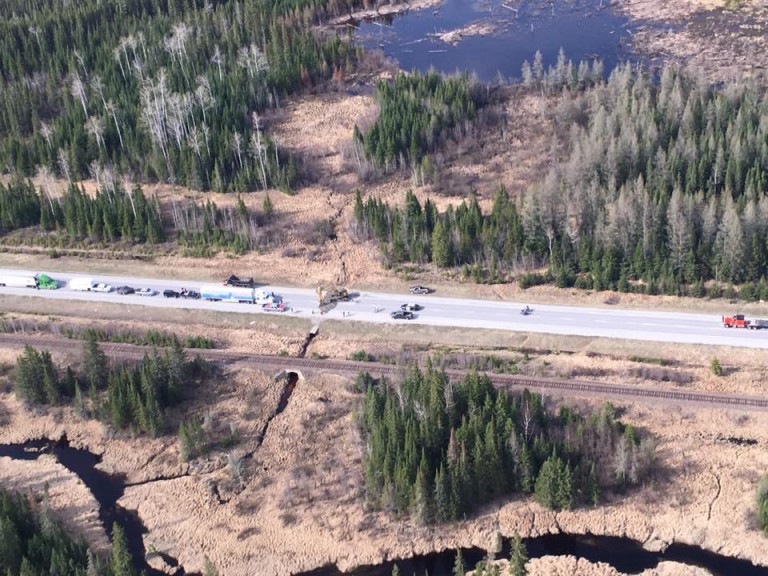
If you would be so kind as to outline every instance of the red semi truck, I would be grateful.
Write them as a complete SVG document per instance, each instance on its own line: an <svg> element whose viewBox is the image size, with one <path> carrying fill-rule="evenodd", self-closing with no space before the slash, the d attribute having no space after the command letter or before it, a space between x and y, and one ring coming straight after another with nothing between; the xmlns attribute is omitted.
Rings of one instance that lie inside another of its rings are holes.
<svg viewBox="0 0 768 576"><path fill-rule="evenodd" d="M747 328L753 330L768 329L768 320L759 319L753 320L746 319L744 314L738 314L733 316L723 316L722 319L723 326L727 328Z"/></svg>

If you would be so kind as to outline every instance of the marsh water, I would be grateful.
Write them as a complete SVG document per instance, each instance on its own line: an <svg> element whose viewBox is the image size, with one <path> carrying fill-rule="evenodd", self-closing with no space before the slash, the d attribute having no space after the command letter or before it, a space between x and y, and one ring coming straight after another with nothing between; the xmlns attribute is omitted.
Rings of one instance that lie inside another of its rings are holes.
<svg viewBox="0 0 768 576"><path fill-rule="evenodd" d="M571 534L551 534L525 539L529 557L536 558L548 555L569 555L595 562L604 562L627 574L636 574L653 567L663 560L678 562L707 569L714 576L768 576L768 568L754 566L748 561L721 555L693 546L674 543L663 552L653 552L643 549L641 543L628 538ZM20 444L0 444L0 456L21 460L33 460L46 453L53 454L62 465L77 475L91 492L99 504L99 517L109 533L113 521L118 522L124 529L136 569L150 576L161 576L162 572L151 568L146 562L143 535L145 529L136 513L123 508L116 503L124 492L124 478L108 474L97 467L100 457L86 450L72 447L65 436L59 440L39 439ZM349 571L349 576L390 576L396 563L403 576L419 575L451 576L456 550L446 550L394 561L388 561L372 566L362 566ZM472 567L486 555L485 551L475 548L461 550L467 566ZM327 565L296 576L342 576L335 565ZM503 548L498 557L509 557L509 541L505 539ZM176 560L171 555L161 554L168 565L177 566ZM289 392L284 392L286 404L292 390L292 384ZM176 574L184 574L183 568Z"/></svg>
<svg viewBox="0 0 768 576"><path fill-rule="evenodd" d="M500 76L507 80L519 78L524 60L532 62L536 50L541 51L545 66L555 65L560 47L573 62L601 58L608 72L618 63L633 58L629 48L633 26L626 17L620 14L605 0L485 0L477 2L469 0L443 0L440 4L431 8L410 11L391 17L358 22L355 35L367 48L379 48L388 56L397 60L402 69L426 71L431 68L447 73L458 71L476 75L480 81L494 81ZM486 35L466 35L453 45L439 39L438 34L473 26L485 28Z"/></svg>

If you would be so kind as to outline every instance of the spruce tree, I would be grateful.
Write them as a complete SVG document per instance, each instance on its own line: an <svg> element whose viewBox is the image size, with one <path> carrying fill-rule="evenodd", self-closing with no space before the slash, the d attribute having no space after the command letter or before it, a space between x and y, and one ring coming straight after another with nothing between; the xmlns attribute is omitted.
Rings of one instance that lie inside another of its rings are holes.
<svg viewBox="0 0 768 576"><path fill-rule="evenodd" d="M111 576L136 576L134 571L126 537L124 531L117 522L114 522L112 528L112 548L110 556L110 562Z"/></svg>
<svg viewBox="0 0 768 576"><path fill-rule="evenodd" d="M527 568L528 556L526 547L522 540L519 533L515 532L510 542L509 576L527 576Z"/></svg>
<svg viewBox="0 0 768 576"><path fill-rule="evenodd" d="M106 356L98 343L96 331L90 330L86 334L86 340L84 344L84 365L86 381L90 388L97 389L103 386L106 382L108 372Z"/></svg>
<svg viewBox="0 0 768 576"><path fill-rule="evenodd" d="M216 568L208 557L204 555L204 563L203 576L218 576L218 572Z"/></svg>
<svg viewBox="0 0 768 576"><path fill-rule="evenodd" d="M454 565L452 573L452 576L466 576L466 567L464 563L463 556L461 549L457 549Z"/></svg>

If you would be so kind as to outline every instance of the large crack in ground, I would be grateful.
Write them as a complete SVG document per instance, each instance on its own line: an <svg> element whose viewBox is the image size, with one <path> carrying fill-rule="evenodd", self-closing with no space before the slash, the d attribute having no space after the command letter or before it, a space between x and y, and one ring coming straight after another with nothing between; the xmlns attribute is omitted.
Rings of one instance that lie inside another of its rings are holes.
<svg viewBox="0 0 768 576"><path fill-rule="evenodd" d="M712 513L712 509L719 497L721 492L721 484L720 480L719 475L713 473L713 477L715 478L717 489L715 494L713 498L709 503L708 507L707 520L710 521Z"/></svg>
<svg viewBox="0 0 768 576"><path fill-rule="evenodd" d="M298 373L294 372L288 372L284 386L276 409L274 412L266 421L259 432L257 438L257 449L262 445L266 437L268 428L273 419L283 412L286 408L289 400L298 382L299 378ZM255 450L250 455L252 456Z"/></svg>

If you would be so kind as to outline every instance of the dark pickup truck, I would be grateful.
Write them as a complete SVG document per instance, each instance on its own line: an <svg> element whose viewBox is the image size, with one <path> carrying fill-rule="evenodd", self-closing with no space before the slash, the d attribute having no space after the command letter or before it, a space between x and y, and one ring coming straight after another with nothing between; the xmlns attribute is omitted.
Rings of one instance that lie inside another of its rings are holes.
<svg viewBox="0 0 768 576"><path fill-rule="evenodd" d="M256 283L252 277L248 279L242 279L235 275L231 275L224 283L225 286L252 288L256 288Z"/></svg>

